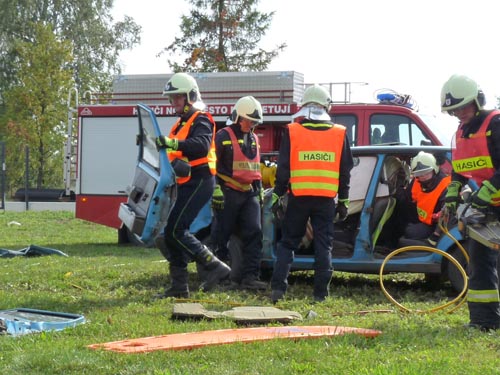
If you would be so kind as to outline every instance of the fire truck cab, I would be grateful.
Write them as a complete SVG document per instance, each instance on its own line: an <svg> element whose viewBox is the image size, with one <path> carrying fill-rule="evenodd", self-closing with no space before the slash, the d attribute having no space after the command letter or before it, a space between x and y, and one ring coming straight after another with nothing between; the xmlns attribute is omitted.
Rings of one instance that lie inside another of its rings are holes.
<svg viewBox="0 0 500 375"><path fill-rule="evenodd" d="M112 92L107 94L93 94L88 96L85 103L81 103L69 108L68 135L65 153L65 181L67 193L75 191L77 218L109 226L118 229L120 243L131 239L118 216L120 204L127 201L127 189L134 177L138 154L136 139L138 132L137 104L142 103L151 108L155 115L162 133L167 134L177 118L174 110L161 95L164 86L172 74L156 75L124 75L115 78ZM207 109L215 119L218 129L224 127L235 103L241 96L252 95L262 103L265 121L254 130L260 139L261 152L266 160L272 161L277 155L283 129L291 119L291 115L297 112L306 85L303 74L293 71L274 72L246 72L194 73ZM381 145L435 146L443 143L433 131L436 127L434 116L420 114L409 97L392 92L386 93L373 103L351 103L352 82L324 84L332 92L333 104L331 111L332 120L347 127L352 146Z"/></svg>

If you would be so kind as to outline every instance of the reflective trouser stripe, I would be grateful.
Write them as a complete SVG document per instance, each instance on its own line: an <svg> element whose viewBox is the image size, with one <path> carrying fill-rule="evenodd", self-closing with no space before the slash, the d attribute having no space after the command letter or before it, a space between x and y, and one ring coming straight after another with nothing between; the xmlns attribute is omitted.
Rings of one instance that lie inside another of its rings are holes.
<svg viewBox="0 0 500 375"><path fill-rule="evenodd" d="M499 302L500 300L499 291L497 290L473 290L469 289L468 292L467 301L470 302L484 303Z"/></svg>

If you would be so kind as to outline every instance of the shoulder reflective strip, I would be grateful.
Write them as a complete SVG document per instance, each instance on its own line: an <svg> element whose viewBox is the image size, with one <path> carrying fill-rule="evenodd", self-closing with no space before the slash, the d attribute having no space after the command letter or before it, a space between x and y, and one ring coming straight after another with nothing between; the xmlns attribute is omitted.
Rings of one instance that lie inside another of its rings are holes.
<svg viewBox="0 0 500 375"><path fill-rule="evenodd" d="M301 125L307 128L331 128L334 126L330 124L324 124L320 123L320 124L309 123L305 123Z"/></svg>

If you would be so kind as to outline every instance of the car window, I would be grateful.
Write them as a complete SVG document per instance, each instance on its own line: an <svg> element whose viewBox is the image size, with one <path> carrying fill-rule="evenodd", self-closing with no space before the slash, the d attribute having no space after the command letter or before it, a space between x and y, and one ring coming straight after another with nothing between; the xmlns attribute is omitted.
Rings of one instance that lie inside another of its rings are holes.
<svg viewBox="0 0 500 375"><path fill-rule="evenodd" d="M432 144L427 137L413 120L406 116L401 115L383 114L376 114L371 116L370 121L370 140L371 144L393 144L416 145L428 145Z"/></svg>
<svg viewBox="0 0 500 375"><path fill-rule="evenodd" d="M346 127L346 132L351 146L356 146L358 143L357 135L358 131L358 118L354 115L332 115L331 117L333 122L342 125Z"/></svg>
<svg viewBox="0 0 500 375"><path fill-rule="evenodd" d="M140 150L140 156L139 156L142 161L147 163L156 169L159 169L159 154L156 145L155 141L157 136L152 118L150 116L149 112L139 106L139 119L140 121L142 134L140 146L143 146Z"/></svg>

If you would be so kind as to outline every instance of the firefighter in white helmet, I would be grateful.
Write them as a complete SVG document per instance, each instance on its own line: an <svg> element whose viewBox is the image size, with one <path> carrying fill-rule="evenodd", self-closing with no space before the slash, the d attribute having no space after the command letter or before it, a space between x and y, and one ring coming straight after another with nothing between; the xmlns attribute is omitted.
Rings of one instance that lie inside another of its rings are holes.
<svg viewBox="0 0 500 375"><path fill-rule="evenodd" d="M433 246L435 246L440 235L437 225L443 207L445 202L445 197L451 178L441 171L433 154L421 151L411 160L411 169L412 179L408 187L405 189L404 200L398 199L398 203L406 207L406 218L404 221L401 214L399 217L406 223L403 237L399 240L401 246L413 245L412 240L424 241Z"/></svg>
<svg viewBox="0 0 500 375"><path fill-rule="evenodd" d="M218 250L216 254L221 259L234 263L241 262L241 273L231 275L232 286L249 290L266 289L267 284L259 280L260 266L262 251L261 209L263 198L263 189L261 180L259 140L253 129L263 121L263 112L260 102L251 96L246 96L239 99L236 103L229 120L230 125L217 131L215 141L217 160L217 182L212 200L212 207L216 214L216 227L215 231ZM230 259L227 243L232 234L238 235L242 243L242 259Z"/></svg>
<svg viewBox="0 0 500 375"><path fill-rule="evenodd" d="M353 159L345 127L332 122L329 113L331 102L330 94L323 86L313 85L305 90L300 110L293 117L295 121L287 126L283 135L279 152L275 186L272 199L274 213L282 210L282 198L288 192L288 201L282 222L282 237L277 245L276 256L271 283L271 299L274 304L284 297L288 287L288 277L294 256L305 233L308 220L310 219L314 235L313 243L315 256L313 297L315 301L323 301L329 294L329 284L333 272L331 257L334 229L334 219L337 213L340 220L346 220L350 183L350 172L353 166ZM334 199L338 200L337 206Z"/></svg>
<svg viewBox="0 0 500 375"><path fill-rule="evenodd" d="M216 258L212 252L195 237L189 230L192 223L202 208L209 203L214 187L215 177L215 147L214 143L215 129L215 123L211 115L203 111L204 107L196 80L191 76L185 73L176 73L168 81L163 92L174 108L179 118L172 128L168 136L160 136L155 140L159 149L165 149L176 173L177 187L177 197L164 230L165 242L159 246L162 253L169 262L171 285L160 297L189 297L187 262L193 259L204 269L206 278L200 287L206 291L211 289L230 275L230 269L227 265Z"/></svg>
<svg viewBox="0 0 500 375"><path fill-rule="evenodd" d="M480 187L473 192L470 199L472 207L481 210L489 210L500 219L500 110L484 110L485 100L484 94L475 81L465 75L453 75L444 83L441 93L441 105L442 111L454 116L460 121L452 145L452 162L453 168L452 179L446 197L446 216L455 215L462 187L467 184ZM468 266L469 276L469 287L467 296L470 318L469 326L483 330L500 329L500 315L499 280L497 272L498 252L475 241L471 240L468 247L470 258Z"/></svg>

